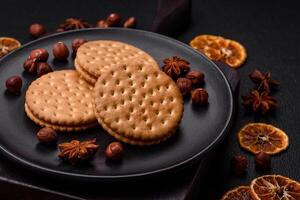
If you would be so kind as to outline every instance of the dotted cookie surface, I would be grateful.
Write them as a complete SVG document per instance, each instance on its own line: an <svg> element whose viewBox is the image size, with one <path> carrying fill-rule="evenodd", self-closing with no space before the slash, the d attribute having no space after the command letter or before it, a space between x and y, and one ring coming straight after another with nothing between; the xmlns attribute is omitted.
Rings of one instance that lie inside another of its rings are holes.
<svg viewBox="0 0 300 200"><path fill-rule="evenodd" d="M147 63L137 60L128 64L124 64L120 66L113 66L108 70L103 71L96 82L94 90L95 108L95 114L98 121L110 134L123 141L128 143L147 144L157 143L165 139L175 132L181 120L183 112L183 100L180 92L173 80L157 68Z"/></svg>
<svg viewBox="0 0 300 200"><path fill-rule="evenodd" d="M142 59L145 64L149 64L159 69L159 67L155 60L148 54L142 50L131 45L117 41L99 40L97 41L91 41L84 44L78 49L76 56L77 64L76 68L80 68L78 72L85 72L85 77L83 74L83 79L88 75L92 77L98 77L103 69L108 69L114 66L119 65L137 58Z"/></svg>
<svg viewBox="0 0 300 200"><path fill-rule="evenodd" d="M25 105L27 106L27 110L34 116L41 121L52 125L63 126L86 126L95 123L96 120L93 109L92 86L79 77L79 73L74 70L62 70L49 73L33 81L26 92L25 99Z"/></svg>

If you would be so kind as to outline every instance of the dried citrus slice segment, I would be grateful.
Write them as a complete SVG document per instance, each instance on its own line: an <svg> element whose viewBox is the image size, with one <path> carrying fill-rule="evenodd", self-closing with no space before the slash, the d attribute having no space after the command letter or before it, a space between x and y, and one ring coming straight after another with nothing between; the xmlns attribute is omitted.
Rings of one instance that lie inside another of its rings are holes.
<svg viewBox="0 0 300 200"><path fill-rule="evenodd" d="M225 63L234 68L236 68L242 65L245 61L247 57L246 49L239 43L235 41L227 39L224 38L220 36L208 35L200 35L191 40L190 45L191 46L195 49L201 52L211 59L212 60L221 61Z"/></svg>
<svg viewBox="0 0 300 200"><path fill-rule="evenodd" d="M19 41L13 38L5 37L0 37L0 58L12 51L20 47L21 45Z"/></svg>
<svg viewBox="0 0 300 200"><path fill-rule="evenodd" d="M246 50L241 44L235 41L231 40L227 40L228 42L221 46L221 50L223 57L223 59L222 59L225 63L234 68L236 68L242 65L245 61L247 57Z"/></svg>
<svg viewBox="0 0 300 200"><path fill-rule="evenodd" d="M239 131L238 136L238 138L240 145L243 149L247 150L255 154L262 152L269 154L276 154L288 148L289 142L288 136L281 130L269 124L259 123L250 123L246 125Z"/></svg>
<svg viewBox="0 0 300 200"><path fill-rule="evenodd" d="M300 183L298 182L283 176L277 175L265 175L267 176L262 176L257 178L252 181L250 186L251 190L251 194L254 199L257 200L299 200L300 198Z"/></svg>
<svg viewBox="0 0 300 200"><path fill-rule="evenodd" d="M212 60L213 60L217 61L222 60L223 57L220 51L220 50L212 48L208 48L207 50L206 48L203 52L206 56Z"/></svg>
<svg viewBox="0 0 300 200"><path fill-rule="evenodd" d="M211 35L200 35L194 38L194 39L190 41L190 46L191 46L195 49L205 54L207 50L209 50L213 49L219 52L220 55L219 44L218 46L218 41L222 40L226 40L223 37ZM209 57L208 54L207 56Z"/></svg>
<svg viewBox="0 0 300 200"><path fill-rule="evenodd" d="M200 35L196 37L189 43L195 49L201 52L211 59L212 60L217 60L217 61L222 59L222 54L221 54L219 42L221 41L225 41L225 39L223 37L211 35Z"/></svg>
<svg viewBox="0 0 300 200"><path fill-rule="evenodd" d="M210 35L198 35L200 36L196 36L193 40L190 41L190 46L191 46L197 50L203 50L212 47L212 48L216 48L216 46L215 46L219 40L225 40L224 38L220 36Z"/></svg>
<svg viewBox="0 0 300 200"><path fill-rule="evenodd" d="M221 200L253 200L253 198L251 196L251 192L250 187L246 186L242 186L235 188L229 191L225 194L223 196Z"/></svg>

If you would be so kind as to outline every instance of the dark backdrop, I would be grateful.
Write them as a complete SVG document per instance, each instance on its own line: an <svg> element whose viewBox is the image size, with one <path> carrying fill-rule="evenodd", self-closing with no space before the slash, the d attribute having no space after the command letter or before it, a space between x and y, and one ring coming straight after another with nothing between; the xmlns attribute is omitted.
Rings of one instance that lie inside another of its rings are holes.
<svg viewBox="0 0 300 200"><path fill-rule="evenodd" d="M187 43L195 36L199 34L215 34L234 39L245 45L248 55L247 63L238 71L241 78L240 94L246 94L252 86L247 76L255 68L265 71L271 71L273 76L282 82L276 95L280 105L275 114L264 118L260 118L247 114L240 104L240 97L238 103L237 116L232 128L226 140L220 145L211 161L211 165L206 174L206 187L195 187L200 199L206 196L210 199L218 199L227 190L235 186L248 184L251 179L263 174L281 174L300 180L300 116L299 97L300 65L299 58L300 54L299 47L300 43L299 14L299 9L296 4L297 1L278 1L266 0L262 1L244 0L230 0L226 1L220 0L192 0L192 19L190 25L186 31L176 37L179 40ZM99 19L104 18L107 14L113 11L121 13L123 17L136 16L139 28L148 30L156 13L156 1L150 0L93 0L88 1L76 0L70 1L46 0L42 1L34 0L19 1L15 0L2 0L0 5L1 9L0 16L0 36L9 36L17 38L23 43L30 41L27 31L29 24L36 22L43 23L49 32L54 31L65 18L72 17L82 18L94 24ZM236 135L239 129L247 122L260 121L274 124L287 132L290 138L290 146L287 151L279 155L274 156L272 160L272 171L255 171L253 156L241 150L238 145ZM247 156L249 162L248 173L241 177L235 177L229 173L229 159L236 154L242 154Z"/></svg>

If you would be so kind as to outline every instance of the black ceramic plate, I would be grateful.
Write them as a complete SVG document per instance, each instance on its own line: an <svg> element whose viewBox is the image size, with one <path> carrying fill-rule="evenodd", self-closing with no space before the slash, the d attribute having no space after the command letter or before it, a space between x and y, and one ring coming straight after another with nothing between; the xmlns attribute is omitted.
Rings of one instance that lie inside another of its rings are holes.
<svg viewBox="0 0 300 200"><path fill-rule="evenodd" d="M90 179L102 179L127 178L155 174L177 168L199 157L219 141L226 131L231 120L233 109L233 99L231 90L228 82L216 65L187 45L170 38L150 32L126 29L88 29L84 30L62 33L53 35L39 39L24 46L0 60L0 146L4 154L24 165L46 173L54 174L63 176ZM58 149L54 146L46 146L38 143L36 136L39 127L26 117L24 110L24 95L28 86L36 77L23 72L23 63L28 56L31 50L38 48L46 48L50 54L48 62L57 70L65 68L73 68L73 60L70 55L69 61L63 63L54 61L52 55L52 46L55 42L64 41L69 47L74 38L84 38L90 40L117 40L137 46L152 55L161 66L164 58L176 55L190 61L192 69L198 69L204 72L206 77L205 87L209 93L209 106L201 108L193 107L190 100L185 100L183 119L177 132L169 139L161 144L149 147L138 147L125 145L125 156L121 162L113 163L106 160L104 154L105 145L114 140L103 129L97 128L77 133L60 133L59 138L59 143L75 139L82 140L96 138L101 148L90 163L80 166L72 166L62 161L57 157ZM14 96L6 92L5 81L10 75L21 75L24 81L21 96Z"/></svg>

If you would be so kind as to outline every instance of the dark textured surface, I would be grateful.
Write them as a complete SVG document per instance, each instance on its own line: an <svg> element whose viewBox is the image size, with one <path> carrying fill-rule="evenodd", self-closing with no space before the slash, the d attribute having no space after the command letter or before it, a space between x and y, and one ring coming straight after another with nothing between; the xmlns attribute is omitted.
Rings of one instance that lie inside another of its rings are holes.
<svg viewBox="0 0 300 200"><path fill-rule="evenodd" d="M299 151L300 141L299 136L300 122L299 92L300 56L299 37L300 33L299 26L299 10L296 1L274 1L270 0L260 1L248 1L233 0L229 1L215 0L193 0L192 11L192 21L187 31L176 38L186 43L198 34L217 34L240 41L247 48L249 57L246 64L239 71L241 77L241 94L245 94L252 86L250 81L246 78L249 72L256 68L266 71L271 71L274 77L281 81L280 90L275 94L281 105L275 114L267 118L260 119L245 113L243 107L239 107L233 129L222 145L211 158L206 173L207 179L203 179L204 185L196 187L193 197L197 196L201 200L205 195L209 199L218 199L228 189L241 184L248 184L251 179L261 174L276 173L285 175L300 180L300 156ZM154 18L156 5L153 0L103 1L71 1L43 1L31 0L23 1L11 0L1 2L2 12L0 12L0 35L13 36L25 42L30 40L27 34L27 28L29 24L35 21L47 24L49 30L54 30L63 19L70 16L78 16L93 22L103 17L112 10L119 11L124 15L137 15L139 28L149 28ZM253 156L241 150L236 140L236 134L243 125L252 121L261 121L273 123L287 132L291 140L291 146L287 151L274 157L271 171L257 172L254 167ZM235 153L244 154L249 158L249 166L247 175L240 177L235 177L229 173L229 160ZM30 180L32 174L9 165L7 168L13 169L10 175L19 174L24 175L24 179ZM181 199L180 192L166 195L159 191L155 197L167 199ZM162 184L162 192L170 190L166 184ZM48 185L54 187L54 184L50 178ZM179 185L174 191L179 191L182 189ZM5 170L1 169L0 173L4 174ZM2 158L0 162L8 162ZM150 195L146 191L145 196ZM174 179L178 178L175 174Z"/></svg>
<svg viewBox="0 0 300 200"><path fill-rule="evenodd" d="M294 1L285 1L284 3L280 1L242 1L234 0L230 1L204 0L199 1L193 1L193 15L190 28L182 35L178 39L187 43L194 35L207 33L212 34L218 34L226 37L235 39L245 45L248 52L248 57L247 62L242 68L238 70L241 78L240 94L245 95L253 85L247 77L250 72L256 68L265 71L271 71L274 78L282 81L279 89L275 94L279 102L279 107L275 113L268 117L260 118L246 113L243 107L239 105L236 120L231 131L226 140L215 153L215 157L211 157L211 161L206 174L205 188L198 186L199 196L203 191L207 199L218 199L227 190L238 185L246 185L254 178L260 175L267 174L280 174L285 175L300 181L300 141L299 137L300 121L299 87L300 61L300 41L299 37L300 31L298 23L299 11ZM290 138L290 146L288 150L272 158L272 169L269 171L256 171L254 164L254 156L240 149L236 137L238 130L245 124L254 121L258 121L271 123L286 131ZM230 174L229 165L229 159L236 154L242 154L247 156L249 165L247 174L241 177L237 177Z"/></svg>

